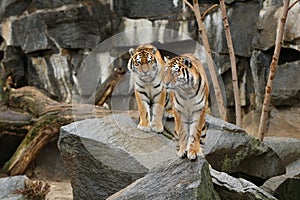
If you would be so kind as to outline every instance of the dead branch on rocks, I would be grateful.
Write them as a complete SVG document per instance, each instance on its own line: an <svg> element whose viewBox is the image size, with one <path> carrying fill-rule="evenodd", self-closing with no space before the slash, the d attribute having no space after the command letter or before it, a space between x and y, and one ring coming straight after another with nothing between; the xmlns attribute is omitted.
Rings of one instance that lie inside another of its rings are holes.
<svg viewBox="0 0 300 200"><path fill-rule="evenodd" d="M276 70L281 48L283 41L284 29L287 18L287 16L289 9L289 4L290 0L285 0L283 8L282 17L281 17L276 39L275 44L275 48L271 64L270 65L270 70L267 83L265 90L265 95L262 110L259 126L258 135L259 140L263 142L264 135L266 131L269 107L271 99L272 90L273 82L275 76Z"/></svg>
<svg viewBox="0 0 300 200"><path fill-rule="evenodd" d="M4 171L11 175L15 175L24 174L32 161L34 161L39 153L43 148L51 139L59 134L60 127L76 120L81 120L89 118L101 118L109 115L113 112L97 106L85 104L73 104L59 103L51 99L45 94L36 88L28 86L10 91L10 97L8 103L10 108L5 111L10 115L0 115L0 125L9 132L17 132L20 130L28 130L27 134L9 161L7 161L3 167ZM137 113L131 112L132 118L137 118ZM124 111L114 111L114 113L124 113Z"/></svg>

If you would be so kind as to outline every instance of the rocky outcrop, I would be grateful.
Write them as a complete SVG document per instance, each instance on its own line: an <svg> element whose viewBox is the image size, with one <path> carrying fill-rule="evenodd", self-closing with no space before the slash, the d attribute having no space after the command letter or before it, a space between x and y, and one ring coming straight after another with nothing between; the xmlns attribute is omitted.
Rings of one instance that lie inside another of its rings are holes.
<svg viewBox="0 0 300 200"><path fill-rule="evenodd" d="M180 15L182 12L182 1L178 0L168 0L164 1L156 0L151 0L147 2L148 6L145 7L145 3L141 1L137 0L116 0L114 3L114 9L117 14L121 16L125 16L129 18L149 18L153 20L154 19L171 18L176 19L181 16Z"/></svg>
<svg viewBox="0 0 300 200"><path fill-rule="evenodd" d="M11 71L11 69L17 69L17 74L13 72L13 77L15 81L20 83L21 78L22 84L15 85L18 87L26 85L35 86L48 92L54 98L60 101L70 102L72 98L72 90L78 91L79 87L74 79L78 69L83 61L84 53L93 49L102 41L111 36L117 28L120 21L118 17L112 13L110 6L107 2L97 1L77 1L73 0L57 1L17 1L7 0L0 3L0 15L3 15L0 31L6 47L3 51L7 52L4 56L4 67ZM10 49L18 49L18 53L10 54Z"/></svg>
<svg viewBox="0 0 300 200"><path fill-rule="evenodd" d="M14 176L12 177L0 178L0 199L15 200L19 200L24 199L24 196L21 194L17 193L18 190L20 190L24 189L25 185L25 180L29 179L25 176Z"/></svg>
<svg viewBox="0 0 300 200"><path fill-rule="evenodd" d="M219 200L220 198L218 194L215 190L213 186L212 181L209 170L208 163L202 158L195 162L191 162L186 159L178 158L168 163L164 163L163 165L153 169L144 177L136 181L124 189L108 198L110 200L137 199L154 200L167 199L165 200L182 199L210 199Z"/></svg>
<svg viewBox="0 0 300 200"><path fill-rule="evenodd" d="M260 142L254 137L249 135L242 129L234 125L212 117L207 116L207 120L209 127L206 134L205 151L205 157L214 169L232 174L238 174L250 176L245 178L251 179L250 177L262 180L285 173L285 167L279 156L269 147Z"/></svg>
<svg viewBox="0 0 300 200"><path fill-rule="evenodd" d="M187 198L194 194L200 195L204 192L195 192L211 186L202 184L202 180L208 184L211 178L207 174L207 162L199 157L196 162L191 162L185 159L176 159L175 146L174 142L160 134L144 132L136 128L137 120L133 120L129 115L119 114L114 114L101 119L90 119L76 122L66 126L62 127L58 144L63 160L70 176L75 200L93 197L106 198L124 188L133 182L133 184L110 198L140 198L144 197L150 199L162 197L171 198L180 198L185 194ZM206 160L213 168L261 184L265 179L285 173L285 167L278 155L270 148L249 135L241 128L207 115L208 130L204 152ZM269 197L259 189L249 189L252 185L245 180L236 180L232 177L228 178L223 174L216 173L218 182L234 180L229 187L218 185L231 192L242 192L238 196L244 197L248 195L255 197L264 196L268 199ZM167 121L166 128L172 130L174 126L173 121ZM235 184L240 185L245 184L249 186L243 189L239 187L235 188ZM175 188L179 189L171 193L165 188ZM215 195L210 189L210 193L205 195Z"/></svg>
<svg viewBox="0 0 300 200"><path fill-rule="evenodd" d="M267 50L274 46L275 42L277 28L279 23L277 23L280 19L283 8L280 6L284 5L280 2L273 1L265 1L263 7L260 11L257 28L258 30L257 35L254 40L254 47L261 50ZM298 42L300 38L300 27L295 25L294 22L297 20L300 10L299 6L294 6L289 12L286 24L288 31L285 32L284 38L285 42L283 43L283 47L295 49L299 51L300 49Z"/></svg>
<svg viewBox="0 0 300 200"><path fill-rule="evenodd" d="M254 37L256 26L259 10L259 3L255 1L248 1L244 2L236 2L233 4L228 6L227 10L228 14L228 18L230 25L230 29L235 31L231 31L235 54L239 56L246 57L250 56L252 51L251 44ZM225 54L228 56L228 49L224 30L223 26L221 9L220 8L216 11L206 17L204 23L208 33L214 33L212 34L208 34L211 47L213 51L219 53L220 55Z"/></svg>
<svg viewBox="0 0 300 200"><path fill-rule="evenodd" d="M137 129L135 124L130 117L122 115L113 115L109 117L101 119L93 119L81 121L62 127L60 137L58 143L59 148L66 167L71 177L74 199L84 199L95 198L104 199L125 187L135 180L142 177L147 173L149 169L153 167L157 164L170 159L175 158L175 147L172 141L162 136L155 133L146 133Z"/></svg>

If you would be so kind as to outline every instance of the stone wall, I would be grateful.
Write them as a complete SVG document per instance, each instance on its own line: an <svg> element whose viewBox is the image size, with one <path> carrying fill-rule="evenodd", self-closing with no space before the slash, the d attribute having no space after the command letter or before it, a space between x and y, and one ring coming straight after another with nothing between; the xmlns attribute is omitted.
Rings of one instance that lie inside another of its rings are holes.
<svg viewBox="0 0 300 200"><path fill-rule="evenodd" d="M5 69L13 74L17 87L32 85L42 89L54 98L62 102L80 101L84 97L88 98L95 90L98 84L104 81L114 66L126 67L126 60L123 56L127 51L129 46L152 42L175 44L179 41L194 39L201 44L201 39L198 33L193 12L179 0L150 0L146 2L138 0L27 0L3 0L0 4L0 15L1 21L0 54L1 64ZM237 61L241 99L245 118L244 125L250 132L255 133L257 116L256 111L260 110L269 67L273 53L277 27L283 4L281 0L270 0L264 1L248 0L244 1L234 0L227 0L227 6L229 19ZM282 113L291 112L299 118L300 80L299 75L300 45L300 26L297 19L300 11L300 5L296 4L290 11L287 22L285 35L273 92L272 103L275 110ZM229 120L234 122L234 101L231 81L230 62L222 21L220 8L213 10L205 19L205 23L216 66L224 84L223 90L226 94ZM299 120L294 120L289 126L294 132L299 133ZM205 64L205 56L198 44L195 51ZM204 11L214 1L208 0L200 7ZM272 130L285 129L274 124ZM272 119L278 120L277 115L272 115ZM186 48L182 47L183 53Z"/></svg>

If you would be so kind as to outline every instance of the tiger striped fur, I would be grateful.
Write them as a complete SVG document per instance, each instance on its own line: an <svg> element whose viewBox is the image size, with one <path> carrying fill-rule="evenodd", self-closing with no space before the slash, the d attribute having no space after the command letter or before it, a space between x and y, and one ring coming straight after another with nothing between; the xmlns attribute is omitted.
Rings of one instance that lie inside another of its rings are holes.
<svg viewBox="0 0 300 200"><path fill-rule="evenodd" d="M151 130L157 132L163 132L164 129L162 121L164 110L166 98L166 90L163 85L164 65L165 64L157 48L149 44L145 45L141 45L135 49L130 49L129 52L131 56L128 62L127 66L132 75L132 80L134 84L134 88L135 96L138 108L140 115L140 120L138 126L138 128L144 131L148 132Z"/></svg>
<svg viewBox="0 0 300 200"><path fill-rule="evenodd" d="M209 92L207 78L203 67L200 61L195 58L192 54L184 54L184 55L175 57L169 60L166 58L166 63L164 79L164 83L171 96L175 121L175 135L177 155L180 157L188 156L188 159L193 160L197 158L197 156L203 155L200 145L201 133L205 131L206 128L205 123L205 117L208 107L208 100Z"/></svg>

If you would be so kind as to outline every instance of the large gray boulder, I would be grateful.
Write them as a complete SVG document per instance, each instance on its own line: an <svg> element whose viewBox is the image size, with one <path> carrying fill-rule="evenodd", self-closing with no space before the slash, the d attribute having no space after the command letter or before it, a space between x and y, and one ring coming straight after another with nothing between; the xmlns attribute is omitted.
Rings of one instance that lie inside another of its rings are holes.
<svg viewBox="0 0 300 200"><path fill-rule="evenodd" d="M14 176L12 177L0 178L0 199L5 200L19 200L24 199L24 196L22 194L18 194L17 191L20 190L24 189L25 185L25 180L29 179L25 176Z"/></svg>
<svg viewBox="0 0 300 200"><path fill-rule="evenodd" d="M300 140L295 138L281 137L265 137L264 139L264 143L273 149L279 156L286 166L300 159Z"/></svg>
<svg viewBox="0 0 300 200"><path fill-rule="evenodd" d="M157 164L176 157L174 142L154 132L147 133L137 129L136 124L129 116L123 115L113 115L102 119L92 119L76 122L66 126L62 127L58 143L59 148L66 167L71 177L71 182L73 189L74 199L104 199L130 184L135 180L142 177L152 168Z"/></svg>
<svg viewBox="0 0 300 200"><path fill-rule="evenodd" d="M210 171L214 185L216 190L219 194L221 198L221 199L228 200L261 200L276 200L276 198L271 195L247 180L240 178L235 178L223 172L219 172L211 168L210 167Z"/></svg>
<svg viewBox="0 0 300 200"><path fill-rule="evenodd" d="M244 130L237 126L207 115L208 129L206 134L205 157L214 169L231 174L243 174L254 178L255 179L266 180L274 176L280 175L285 173L285 167L279 156L269 147L262 143L252 136L248 135Z"/></svg>
<svg viewBox="0 0 300 200"><path fill-rule="evenodd" d="M299 70L300 61L295 61L293 62L289 62L278 66L276 71L276 75L274 79L274 85L272 89L272 105L276 106L285 105L291 106L295 105L299 102L300 96L300 77L296 75L300 74L300 68ZM299 54L300 56L300 51Z"/></svg>
<svg viewBox="0 0 300 200"><path fill-rule="evenodd" d="M159 200L163 199L167 200L180 199L194 199L209 200L213 199L216 200L220 199L218 194L214 189L212 181L209 170L209 166L205 159L200 158L195 162L191 162L186 159L177 158L171 162L167 163L155 168L149 172L146 176L136 181L124 189L108 198L110 200L136 199L151 200Z"/></svg>

